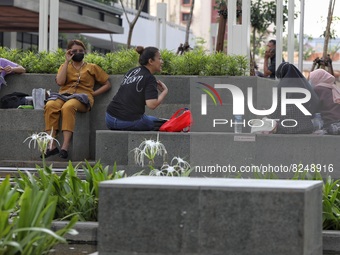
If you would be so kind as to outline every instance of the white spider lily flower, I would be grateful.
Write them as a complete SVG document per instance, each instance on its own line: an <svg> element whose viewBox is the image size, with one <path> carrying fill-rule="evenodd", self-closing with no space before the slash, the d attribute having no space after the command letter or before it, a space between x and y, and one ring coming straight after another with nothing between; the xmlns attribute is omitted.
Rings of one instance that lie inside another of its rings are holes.
<svg viewBox="0 0 340 255"><path fill-rule="evenodd" d="M187 170L191 168L190 164L186 161L179 157L173 157L173 158L170 163L171 164L172 164L173 166L174 161L176 161L176 165L175 163L174 165L177 166L183 171Z"/></svg>
<svg viewBox="0 0 340 255"><path fill-rule="evenodd" d="M164 175L162 171L157 169L152 169L149 174L151 176L163 176Z"/></svg>
<svg viewBox="0 0 340 255"><path fill-rule="evenodd" d="M39 134L35 133L33 133L33 134L25 139L23 143L25 143L29 138L30 140L28 146L30 148L31 143L34 142L33 145L34 150L35 148L37 143L38 137L39 139Z"/></svg>
<svg viewBox="0 0 340 255"><path fill-rule="evenodd" d="M25 139L23 143L30 139L29 145L29 149L32 141L35 149L36 143L38 146L38 148L41 153L46 153L48 146L49 145L51 146L53 141L56 141L60 146L59 141L52 137L52 132L51 130L51 134L49 134L45 132L35 133Z"/></svg>
<svg viewBox="0 0 340 255"><path fill-rule="evenodd" d="M176 166L172 166L166 163L161 167L161 170L163 174L163 175L168 176L180 176L180 172L176 168Z"/></svg>
<svg viewBox="0 0 340 255"><path fill-rule="evenodd" d="M153 163L154 159L157 155L165 157L167 153L165 146L159 141L159 134L157 134L157 140L155 141L150 139L148 140L143 141L139 146L139 147L134 149L134 155L135 163L139 165L144 166L144 159L145 157L149 159L149 161Z"/></svg>

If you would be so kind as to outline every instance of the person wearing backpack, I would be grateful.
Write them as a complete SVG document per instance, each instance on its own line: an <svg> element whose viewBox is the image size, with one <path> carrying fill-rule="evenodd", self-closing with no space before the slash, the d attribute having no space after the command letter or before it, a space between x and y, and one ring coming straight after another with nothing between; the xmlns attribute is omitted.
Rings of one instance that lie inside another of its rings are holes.
<svg viewBox="0 0 340 255"><path fill-rule="evenodd" d="M98 65L83 61L86 52L86 48L83 42L79 40L71 40L68 44L65 56L65 61L59 68L56 78L56 82L59 87L59 93L51 92L44 109L45 123L45 131L55 137L59 127L59 120L62 120L61 128L63 135L63 143L60 152L55 143L51 144L45 155L45 158L59 153L59 158L68 159L68 151L74 131L76 118L76 112L80 112L84 113L90 111L94 103L94 97L106 92L111 89L111 84L109 80L109 75ZM101 85L98 89L94 90L94 85L97 83Z"/></svg>
<svg viewBox="0 0 340 255"><path fill-rule="evenodd" d="M6 81L5 80L5 76L9 74L18 74L25 73L26 71L26 69L20 65L9 60L5 58L0 58L0 90L2 86L3 85L7 85Z"/></svg>
<svg viewBox="0 0 340 255"><path fill-rule="evenodd" d="M139 59L139 64L141 65L130 70L125 74L117 93L107 107L105 119L107 127L112 130L122 130L145 131L158 130L156 129L165 122L153 116L145 115L145 106L152 110L156 108L162 103L168 92L167 86L162 82L156 79L154 75L157 72L161 72L163 62L158 48L154 47L147 47L137 46L136 51L140 54Z"/></svg>

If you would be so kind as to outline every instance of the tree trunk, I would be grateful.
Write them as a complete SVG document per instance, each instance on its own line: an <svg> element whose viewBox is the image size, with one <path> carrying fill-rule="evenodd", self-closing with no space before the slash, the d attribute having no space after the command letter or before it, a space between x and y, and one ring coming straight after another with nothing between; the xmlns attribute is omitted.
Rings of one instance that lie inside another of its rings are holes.
<svg viewBox="0 0 340 255"><path fill-rule="evenodd" d="M127 21L129 25L129 29L127 43L127 47L128 49L131 48L131 43L133 31L135 25L137 21L144 6L145 2L145 0L142 0L138 8L138 10L135 17L131 22L129 21L127 13L123 4L122 0L120 0L120 2L122 6L123 11L125 14Z"/></svg>
<svg viewBox="0 0 340 255"><path fill-rule="evenodd" d="M327 58L328 49L328 45L330 37L330 28L331 26L334 9L335 3L336 0L330 0L329 3L328 13L327 22L327 26L326 26L324 43L323 52L323 59L326 60Z"/></svg>
<svg viewBox="0 0 340 255"><path fill-rule="evenodd" d="M253 28L253 36L252 34L253 38L253 53L252 51L253 55L252 58L254 62L255 60L255 55L256 41L256 28Z"/></svg>
<svg viewBox="0 0 340 255"><path fill-rule="evenodd" d="M219 23L218 32L216 46L216 51L219 52L223 52L224 44L225 33L227 17L224 17L226 16L222 14L225 13L226 13L227 7L225 4L222 4L220 9L220 13L219 18L220 16Z"/></svg>
<svg viewBox="0 0 340 255"><path fill-rule="evenodd" d="M252 46L253 50L251 51L250 52L250 76L255 76L256 63L255 62L255 49L256 41L255 43L256 37L256 28L253 28L252 36L253 38L253 48Z"/></svg>
<svg viewBox="0 0 340 255"><path fill-rule="evenodd" d="M192 0L192 4L191 5L189 19L187 23L186 29L185 40L185 44L183 45L188 45L189 47L189 37L190 27L192 22L193 12L195 1L196 0Z"/></svg>

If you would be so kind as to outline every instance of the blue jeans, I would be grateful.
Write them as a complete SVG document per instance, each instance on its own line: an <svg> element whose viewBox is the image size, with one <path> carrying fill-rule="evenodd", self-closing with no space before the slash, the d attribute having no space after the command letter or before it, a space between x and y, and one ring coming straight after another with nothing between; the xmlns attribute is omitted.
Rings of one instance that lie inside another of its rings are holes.
<svg viewBox="0 0 340 255"><path fill-rule="evenodd" d="M118 119L106 113L105 119L107 127L111 130L118 130L139 131L150 131L154 130L155 126L155 122L159 119L153 116L149 116L144 114L140 119L133 121L126 121Z"/></svg>

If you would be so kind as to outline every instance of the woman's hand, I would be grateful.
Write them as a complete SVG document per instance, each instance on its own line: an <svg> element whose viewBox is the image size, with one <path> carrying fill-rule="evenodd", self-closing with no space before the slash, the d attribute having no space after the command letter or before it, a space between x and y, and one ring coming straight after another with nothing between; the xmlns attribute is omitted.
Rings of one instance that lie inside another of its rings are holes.
<svg viewBox="0 0 340 255"><path fill-rule="evenodd" d="M9 65L8 66L2 67L0 67L0 72L3 71L5 71L7 74L12 73L16 73L20 74L21 73L25 73L26 71L24 67L23 69L23 67L19 65L15 67L13 67Z"/></svg>
<svg viewBox="0 0 340 255"><path fill-rule="evenodd" d="M266 50L265 54L265 58L267 59L272 58L275 54L275 49L268 49L270 50Z"/></svg>
<svg viewBox="0 0 340 255"><path fill-rule="evenodd" d="M3 70L7 73L10 73L14 71L12 66L8 66L10 65L3 67L2 70Z"/></svg>
<svg viewBox="0 0 340 255"><path fill-rule="evenodd" d="M157 82L157 89L161 92L163 92L165 89L167 92L168 89L166 85L162 82L159 80Z"/></svg>
<svg viewBox="0 0 340 255"><path fill-rule="evenodd" d="M73 56L75 55L73 54L71 49L70 49L68 50L67 51L65 57L66 61L69 62L71 61Z"/></svg>
<svg viewBox="0 0 340 255"><path fill-rule="evenodd" d="M166 85L162 82L158 80L157 83L157 88L161 93L159 94L157 99L152 99L146 100L146 104L149 109L156 109L161 103L164 99L166 96L168 92L168 89Z"/></svg>

